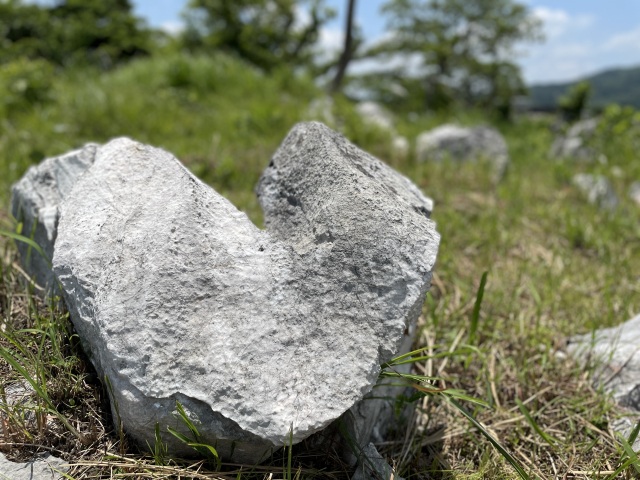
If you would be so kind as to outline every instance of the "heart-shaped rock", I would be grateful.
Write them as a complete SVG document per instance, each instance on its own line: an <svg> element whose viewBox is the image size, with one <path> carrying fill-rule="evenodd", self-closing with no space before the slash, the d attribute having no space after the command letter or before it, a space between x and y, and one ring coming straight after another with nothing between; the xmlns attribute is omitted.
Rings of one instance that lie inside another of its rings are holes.
<svg viewBox="0 0 640 480"><path fill-rule="evenodd" d="M164 433L167 426L187 431L175 414L176 401L182 404L204 440L217 447L223 457L246 462L258 462L278 446L297 442L326 427L361 400L376 383L382 363L394 355L418 317L435 262L439 238L429 217L431 202L406 179L320 123L298 124L283 142L259 183L258 194L265 213L266 232L257 228L229 202L192 175L170 153L121 138L97 149L94 163L79 178L62 203L53 263L76 329L98 371L109 379L114 412L134 439L153 443L156 422ZM180 454L185 446L167 436L171 449Z"/></svg>

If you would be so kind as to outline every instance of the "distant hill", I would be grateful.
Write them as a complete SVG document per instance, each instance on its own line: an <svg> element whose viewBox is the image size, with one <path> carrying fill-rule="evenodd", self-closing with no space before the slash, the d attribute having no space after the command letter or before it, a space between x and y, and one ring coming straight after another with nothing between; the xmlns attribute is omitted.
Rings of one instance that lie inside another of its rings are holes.
<svg viewBox="0 0 640 480"><path fill-rule="evenodd" d="M611 103L617 103L621 105L629 105L640 109L640 66L636 67L613 69L609 70L572 82L541 85L534 85L530 87L529 107L534 110L552 110L556 108L558 98L566 92L568 88L582 80L590 81L592 93L589 105L594 108L602 107Z"/></svg>

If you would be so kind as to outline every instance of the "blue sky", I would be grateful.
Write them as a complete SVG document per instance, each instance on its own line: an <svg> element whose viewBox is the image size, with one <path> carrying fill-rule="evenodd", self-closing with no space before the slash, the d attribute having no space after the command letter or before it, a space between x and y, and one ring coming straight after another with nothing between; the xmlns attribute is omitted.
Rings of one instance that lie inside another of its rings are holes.
<svg viewBox="0 0 640 480"><path fill-rule="evenodd" d="M517 46L517 62L521 65L525 79L529 83L541 83L571 80L612 67L640 65L640 0L564 0L560 1L540 0L525 0L531 11L543 21L546 40L538 44L524 44ZM186 0L133 0L137 14L147 19L150 25L174 30L180 27L180 13L185 6ZM384 33L386 23L378 11L385 0L360 0L357 4L356 19L368 41L373 41ZM344 12L346 8L346 0L327 0L327 4L338 10L338 17L324 28L321 42L328 48L337 48L341 43Z"/></svg>

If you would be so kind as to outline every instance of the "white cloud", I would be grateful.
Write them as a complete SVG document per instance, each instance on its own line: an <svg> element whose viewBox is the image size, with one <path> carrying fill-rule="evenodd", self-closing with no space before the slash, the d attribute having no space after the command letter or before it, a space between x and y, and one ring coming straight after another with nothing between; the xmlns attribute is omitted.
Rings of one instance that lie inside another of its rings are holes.
<svg viewBox="0 0 640 480"><path fill-rule="evenodd" d="M569 23L569 16L565 11L561 10L544 7L538 7L533 10L533 14L540 20L543 22L543 26L545 33L549 39L555 37L559 36L564 33Z"/></svg>
<svg viewBox="0 0 640 480"><path fill-rule="evenodd" d="M294 22L293 26L295 30L302 30L312 24L312 18L311 14L307 9L300 6L296 4L293 8L294 8Z"/></svg>
<svg viewBox="0 0 640 480"><path fill-rule="evenodd" d="M588 14L580 14L572 16L565 11L560 9L555 9L541 6L533 9L533 14L543 22L543 28L548 40L552 40L561 36L572 30L581 30L590 27L595 21L595 16Z"/></svg>
<svg viewBox="0 0 640 480"><path fill-rule="evenodd" d="M341 29L337 28L321 28L319 34L319 47L321 51L329 53L329 52L334 53L342 49L344 42L344 33Z"/></svg>
<svg viewBox="0 0 640 480"><path fill-rule="evenodd" d="M636 50L640 44L640 26L639 26L632 30L614 35L605 42L601 48L605 51L618 50L627 48Z"/></svg>
<svg viewBox="0 0 640 480"><path fill-rule="evenodd" d="M166 32L170 35L177 35L184 31L185 26L183 22L175 20L167 21L161 24L160 29Z"/></svg>

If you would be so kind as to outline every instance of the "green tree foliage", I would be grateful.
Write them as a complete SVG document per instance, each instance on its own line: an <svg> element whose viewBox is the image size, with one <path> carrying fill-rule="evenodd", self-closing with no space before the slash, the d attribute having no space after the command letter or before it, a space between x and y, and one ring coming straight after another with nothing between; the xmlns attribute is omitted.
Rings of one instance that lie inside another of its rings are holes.
<svg viewBox="0 0 640 480"><path fill-rule="evenodd" d="M566 93L558 99L558 106L564 118L570 122L578 120L582 116L591 94L591 87L590 83L586 81L582 81L570 87Z"/></svg>
<svg viewBox="0 0 640 480"><path fill-rule="evenodd" d="M12 117L14 114L29 110L32 106L50 101L54 73L52 65L44 60L32 60L22 57L16 60L0 64L0 117Z"/></svg>
<svg viewBox="0 0 640 480"><path fill-rule="evenodd" d="M390 0L382 7L382 12L387 16L388 38L370 50L369 55L389 58L398 57L404 58L401 76L420 84L424 93L423 100L427 107L436 109L450 106L455 100L470 105L488 106L498 109L505 109L512 97L525 91L519 69L512 59L514 45L522 41L536 40L541 37L540 22L532 16L526 6L510 0Z"/></svg>
<svg viewBox="0 0 640 480"><path fill-rule="evenodd" d="M150 51L151 41L150 33L139 19L133 15L132 6L130 0L59 0L51 5L24 4L17 0L0 1L0 40L2 47L0 54L0 60L7 61L23 57L44 59L61 66L84 64L91 64L106 68L110 67L119 62Z"/></svg>
<svg viewBox="0 0 640 480"><path fill-rule="evenodd" d="M253 0L190 0L184 15L187 25L184 35L185 46L190 49L221 49L232 53L267 71L284 64L296 66L309 64L314 52L313 48L318 38L320 27L336 13L324 5L324 0Z"/></svg>

